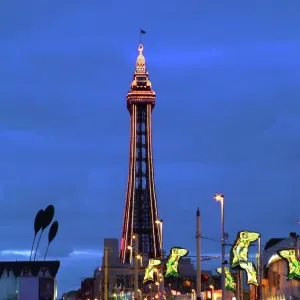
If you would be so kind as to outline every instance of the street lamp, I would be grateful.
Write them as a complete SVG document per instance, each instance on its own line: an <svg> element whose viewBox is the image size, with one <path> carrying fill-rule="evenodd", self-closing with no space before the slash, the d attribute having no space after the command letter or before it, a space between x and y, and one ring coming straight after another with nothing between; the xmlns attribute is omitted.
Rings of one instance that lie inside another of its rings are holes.
<svg viewBox="0 0 300 300"><path fill-rule="evenodd" d="M192 289L192 300L195 300L196 299L195 295L195 291L196 290Z"/></svg>
<svg viewBox="0 0 300 300"><path fill-rule="evenodd" d="M214 286L212 285L209 286L211 290L211 299L214 300ZM223 297L223 296L222 295L222 297Z"/></svg>
<svg viewBox="0 0 300 300"><path fill-rule="evenodd" d="M156 220L155 223L159 226L160 230L160 244L161 252L161 256L163 259L163 220Z"/></svg>
<svg viewBox="0 0 300 300"><path fill-rule="evenodd" d="M138 254L136 257L138 261L139 259L140 263L140 267L142 267L143 266L142 261L143 263L143 257L142 256Z"/></svg>
<svg viewBox="0 0 300 300"><path fill-rule="evenodd" d="M224 222L224 195L222 194L216 194L214 197L215 200L221 204L221 231L222 237L221 241L222 249L221 260L222 266L221 264L222 269L221 278L222 296L222 299L225 300L225 271L224 267L225 259L225 241Z"/></svg>
<svg viewBox="0 0 300 300"><path fill-rule="evenodd" d="M130 265L132 262L132 257L133 251L132 246L129 245L127 248L129 251L130 249Z"/></svg>

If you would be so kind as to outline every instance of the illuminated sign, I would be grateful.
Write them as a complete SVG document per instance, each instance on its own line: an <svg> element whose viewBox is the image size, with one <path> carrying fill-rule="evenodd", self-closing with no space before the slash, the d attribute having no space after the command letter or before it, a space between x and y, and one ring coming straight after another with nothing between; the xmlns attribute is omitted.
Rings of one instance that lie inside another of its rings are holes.
<svg viewBox="0 0 300 300"><path fill-rule="evenodd" d="M252 284L258 286L257 273L255 267L253 263L248 261L248 252L250 244L256 241L260 238L260 233L254 232L245 231L241 231L237 233L237 237L231 250L230 260L232 269L242 269L246 271L247 275L247 283Z"/></svg>
<svg viewBox="0 0 300 300"><path fill-rule="evenodd" d="M179 277L178 265L181 258L187 255L188 255L189 251L187 249L178 247L173 247L172 249L171 247L170 253L167 260L166 265L166 271L165 278L171 277L175 277L175 278Z"/></svg>
<svg viewBox="0 0 300 300"><path fill-rule="evenodd" d="M145 274L143 282L144 284L148 282L154 282L154 268L159 265L161 264L161 260L155 259L150 259L146 268L145 269Z"/></svg>
<svg viewBox="0 0 300 300"><path fill-rule="evenodd" d="M235 283L232 275L228 267L224 267L225 277L225 289L230 291L235 292L236 288L236 283ZM217 273L222 274L222 268L218 268L216 269Z"/></svg>
<svg viewBox="0 0 300 300"><path fill-rule="evenodd" d="M300 280L300 263L298 259L297 258L295 249L283 249L276 252L281 257L287 262L287 266L288 270L287 280L291 280L293 279Z"/></svg>

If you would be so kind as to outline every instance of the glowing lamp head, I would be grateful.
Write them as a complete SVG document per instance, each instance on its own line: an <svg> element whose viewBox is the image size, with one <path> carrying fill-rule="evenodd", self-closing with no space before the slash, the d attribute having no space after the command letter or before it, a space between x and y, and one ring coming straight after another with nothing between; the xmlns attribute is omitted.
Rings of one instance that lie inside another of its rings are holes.
<svg viewBox="0 0 300 300"><path fill-rule="evenodd" d="M156 220L155 223L157 224L161 224L162 223L161 220Z"/></svg>
<svg viewBox="0 0 300 300"><path fill-rule="evenodd" d="M215 200L219 202L224 201L224 195L222 194L216 194L214 197Z"/></svg>

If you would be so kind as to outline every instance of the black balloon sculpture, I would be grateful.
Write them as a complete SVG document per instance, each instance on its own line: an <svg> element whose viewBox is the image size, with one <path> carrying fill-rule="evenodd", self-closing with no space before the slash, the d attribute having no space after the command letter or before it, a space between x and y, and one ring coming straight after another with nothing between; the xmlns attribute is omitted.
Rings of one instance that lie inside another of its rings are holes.
<svg viewBox="0 0 300 300"><path fill-rule="evenodd" d="M40 209L42 210L39 210L35 218L34 225L34 230L35 232L33 241L30 255L30 262L31 260L32 254L35 241L37 235L40 230L41 230L42 226L42 222L44 214L44 210Z"/></svg>
<svg viewBox="0 0 300 300"><path fill-rule="evenodd" d="M40 210L38 214L41 214L39 223L35 228L35 232L38 227L40 231L41 228L41 234L40 234L36 249L34 257L34 261L35 260L37 252L42 235L44 231L51 223L53 219L55 210L53 205L49 205L42 213L40 213L43 210ZM40 229L39 227L38 225L39 225L40 223ZM37 217L36 218L37 220Z"/></svg>
<svg viewBox="0 0 300 300"><path fill-rule="evenodd" d="M48 238L48 243L46 251L44 258L44 262L45 261L48 251L50 243L53 241L56 236L58 231L59 225L58 221L54 221L51 226L49 231Z"/></svg>

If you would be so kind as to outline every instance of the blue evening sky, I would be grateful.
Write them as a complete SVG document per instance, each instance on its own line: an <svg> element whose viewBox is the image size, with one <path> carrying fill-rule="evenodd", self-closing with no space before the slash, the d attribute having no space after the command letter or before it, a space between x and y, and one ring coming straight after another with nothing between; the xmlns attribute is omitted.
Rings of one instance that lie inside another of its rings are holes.
<svg viewBox="0 0 300 300"><path fill-rule="evenodd" d="M50 258L62 260L58 277L60 293L79 287L80 279L92 275L93 269L100 264L104 237L120 237L122 224L128 168L129 134L129 114L126 108L125 95L129 88L136 59L140 27L148 32L144 37L145 55L153 87L157 93L157 102L153 114L153 141L157 194L160 216L164 221L165 248L180 244L195 253L195 212L199 205L201 211L203 236L217 240L220 236L220 206L212 198L217 191L226 195L226 228L231 242L239 229L260 230L265 240L272 237L286 237L289 232L298 230L297 223L300 218L299 190L300 148L300 0L189 0L185 1L99 0L24 1L4 0L0 4L0 141L1 259L24 259L30 249L33 232L32 224L36 211L51 203L56 206L56 218L60 223L60 231L49 251ZM217 255L220 251L219 243L203 239L203 253ZM202 268L211 268L208 262ZM41 244L45 249L46 239Z"/></svg>

